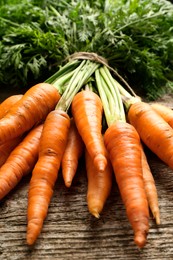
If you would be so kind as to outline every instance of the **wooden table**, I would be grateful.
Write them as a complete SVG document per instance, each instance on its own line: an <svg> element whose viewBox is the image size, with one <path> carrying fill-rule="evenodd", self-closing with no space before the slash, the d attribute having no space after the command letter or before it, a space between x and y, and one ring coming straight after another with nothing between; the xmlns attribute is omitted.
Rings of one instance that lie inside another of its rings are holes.
<svg viewBox="0 0 173 260"><path fill-rule="evenodd" d="M125 210L121 200L117 186L114 181L112 191L103 211L101 215L100 219L96 219L88 213L86 200L87 182L84 162L83 157L80 161L78 172L70 189L65 188L60 172L54 193L44 225L42 232L38 239L36 244L32 247L27 246L25 238L26 234L26 223L27 195L30 176L25 177L17 187L4 199L0 203L0 259L15 260L30 259L35 260L44 259L59 260L80 259L91 260L122 259L133 260L137 259L146 260L160 260L173 259L173 171L162 163L162 162L148 150L147 155L156 183L158 191L161 219L161 223L159 228L151 217L150 222L150 230L148 236L148 242L144 249L139 250L133 242L133 233L126 217ZM173 105L173 97L169 95L158 101L169 105ZM2 94L1 99L6 98Z"/></svg>

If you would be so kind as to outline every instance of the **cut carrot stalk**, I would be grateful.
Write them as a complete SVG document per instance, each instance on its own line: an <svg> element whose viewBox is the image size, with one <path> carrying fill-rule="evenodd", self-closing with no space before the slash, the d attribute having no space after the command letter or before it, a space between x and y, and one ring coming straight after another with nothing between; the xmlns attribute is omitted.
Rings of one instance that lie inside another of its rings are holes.
<svg viewBox="0 0 173 260"><path fill-rule="evenodd" d="M0 169L0 199L1 199L9 193L19 182L23 176L29 174L32 170L36 162L38 157L38 153L40 138L43 126L44 125L39 125L30 131L26 136L14 150L12 151L7 160Z"/></svg>
<svg viewBox="0 0 173 260"><path fill-rule="evenodd" d="M5 99L0 105L0 119L3 118L8 111L10 108L11 110L11 107L21 99L23 95L21 94L15 94L17 95L12 95Z"/></svg>
<svg viewBox="0 0 173 260"><path fill-rule="evenodd" d="M63 156L61 165L62 169L62 173L63 177L66 187L70 187L73 179L76 173L78 165L78 161L82 155L83 153L84 145L81 137L79 134L74 121L72 117L71 119L70 128L68 136L67 143Z"/></svg>
<svg viewBox="0 0 173 260"><path fill-rule="evenodd" d="M164 105L158 103L154 103L152 105L151 103L151 107L166 121L173 129L173 110L170 108Z"/></svg>
<svg viewBox="0 0 173 260"><path fill-rule="evenodd" d="M44 120L49 112L54 109L60 97L58 92L55 87L50 84L46 83L40 83L30 88L16 104L14 104L4 117L0 121L0 144L1 144L7 141L15 138L30 130L34 125Z"/></svg>
<svg viewBox="0 0 173 260"><path fill-rule="evenodd" d="M43 129L40 142L39 158L34 168L29 188L28 199L28 205L27 216L28 220L27 231L27 243L30 245L34 244L41 231L43 224L45 218L46 218L51 198L52 198L54 185L57 179L60 166L67 142L68 135L70 126L70 118L67 113L73 99L76 94L87 80L89 79L92 74L99 65L84 60L80 64L71 78L54 111L50 112L46 118Z"/></svg>
<svg viewBox="0 0 173 260"><path fill-rule="evenodd" d="M90 155L93 159L94 163L95 166L98 171L104 171L106 167L107 163L107 161L105 153L105 148L102 136L102 116L103 110L102 103L98 95L92 91L88 90L84 90L80 92L74 97L72 104L72 114L76 124L77 128Z"/></svg>
<svg viewBox="0 0 173 260"><path fill-rule="evenodd" d="M85 148L85 155L86 169L88 182L87 193L87 202L88 208L90 213L97 218L99 218L108 197L111 191L112 183L112 172L113 174L112 166L109 160L109 158L107 158L107 165L104 171L98 171L95 166L91 157L87 150Z"/></svg>
<svg viewBox="0 0 173 260"><path fill-rule="evenodd" d="M160 213L158 203L158 198L157 191L154 179L149 165L144 151L142 146L141 144L142 160L142 167L144 184L148 201L149 206L151 210L152 214L156 221L156 224L160 225Z"/></svg>
<svg viewBox="0 0 173 260"><path fill-rule="evenodd" d="M126 122L124 109L119 91L108 69L105 66L97 70L95 74L96 76L97 87L102 100L106 119L108 127L104 135L104 140L108 153L109 153L115 176L120 192L123 201L125 206L128 219L131 224L134 231L134 240L137 246L141 248L146 244L147 235L149 228L149 209L143 180L141 158L141 152L140 139L138 134L134 127Z"/></svg>

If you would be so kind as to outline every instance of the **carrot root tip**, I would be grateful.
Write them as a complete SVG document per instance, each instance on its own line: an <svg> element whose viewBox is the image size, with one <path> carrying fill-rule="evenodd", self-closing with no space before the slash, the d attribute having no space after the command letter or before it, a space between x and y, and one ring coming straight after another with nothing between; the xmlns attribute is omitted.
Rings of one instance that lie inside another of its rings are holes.
<svg viewBox="0 0 173 260"><path fill-rule="evenodd" d="M145 246L146 242L146 235L144 233L138 232L135 234L134 242L135 240L135 243L139 248L143 248Z"/></svg>

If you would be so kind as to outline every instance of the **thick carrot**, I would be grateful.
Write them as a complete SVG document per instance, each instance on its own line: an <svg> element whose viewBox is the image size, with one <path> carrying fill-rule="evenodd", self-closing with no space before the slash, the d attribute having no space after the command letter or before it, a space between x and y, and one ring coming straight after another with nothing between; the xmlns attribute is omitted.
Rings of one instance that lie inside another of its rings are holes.
<svg viewBox="0 0 173 260"><path fill-rule="evenodd" d="M75 121L75 123L80 134L91 157L93 158L94 162L94 164L99 171L104 171L106 167L107 163L107 160L105 154L105 149L101 131L102 129L102 116L103 110L102 103L98 95L93 92L89 90L85 90L80 92L74 97L74 98L72 102L72 114Z"/></svg>
<svg viewBox="0 0 173 260"><path fill-rule="evenodd" d="M167 122L148 104L144 102L136 102L130 106L130 108L128 112L128 118L130 122L137 130L142 140L148 147L153 152L162 160L173 169L173 130Z"/></svg>
<svg viewBox="0 0 173 260"><path fill-rule="evenodd" d="M81 137L79 134L74 121L73 118L71 118L69 134L68 135L67 143L63 156L61 165L62 169L62 173L63 177L66 187L70 187L73 179L77 170L78 165L78 161L81 156L82 156L83 152L84 145Z"/></svg>
<svg viewBox="0 0 173 260"><path fill-rule="evenodd" d="M60 97L58 92L55 87L50 84L46 83L40 83L30 88L16 104L14 104L4 117L0 121L0 144L21 135L32 128L36 124L44 120L48 113L53 110L58 101Z"/></svg>
<svg viewBox="0 0 173 260"><path fill-rule="evenodd" d="M26 136L21 142L11 153L7 160L0 169L0 199L1 199L6 195L16 186L23 176L31 172L36 162L38 157L38 153L40 138L43 126L42 124L38 126L37 126L29 132Z"/></svg>
<svg viewBox="0 0 173 260"><path fill-rule="evenodd" d="M27 242L30 246L34 243L41 231L44 219L45 219L47 214L50 201L53 194L53 190L58 174L61 162L62 157L64 152L67 140L68 133L70 125L70 119L66 112L59 110L54 110L48 114L44 124L43 131L41 137L40 144L39 157L37 162L32 173L32 177L30 183L28 197L28 205L27 216L28 220L27 233Z"/></svg>
<svg viewBox="0 0 173 260"><path fill-rule="evenodd" d="M144 151L142 146L141 145L142 161L142 168L144 184L145 189L148 201L148 203L154 218L155 218L157 224L160 224L160 215L158 203L158 198L157 191L154 179L150 168Z"/></svg>
<svg viewBox="0 0 173 260"><path fill-rule="evenodd" d="M152 106L152 108L165 120L173 129L173 110L170 108L164 105L158 103L154 103L150 105Z"/></svg>
<svg viewBox="0 0 173 260"><path fill-rule="evenodd" d="M121 195L123 201L126 209L127 216L133 228L134 232L134 238L135 242L140 248L144 246L146 242L146 239L149 228L149 215L147 198L145 192L142 172L141 157L141 153L140 140L139 136L134 127L129 124L125 122L118 122L111 125L106 131L104 136L105 144L110 155L110 157L113 167L116 179Z"/></svg>
<svg viewBox="0 0 173 260"><path fill-rule="evenodd" d="M21 142L22 138L20 135L19 137L17 137L4 143L1 145L0 146L0 168L3 165L9 156L10 154L17 145Z"/></svg>
<svg viewBox="0 0 173 260"><path fill-rule="evenodd" d="M15 94L17 95L12 95L5 99L0 105L0 119L3 118L8 111L15 103L21 99L23 95L21 94Z"/></svg>
<svg viewBox="0 0 173 260"><path fill-rule="evenodd" d="M88 182L87 193L87 202L88 208L90 213L97 218L99 218L100 214L102 211L108 197L110 193L112 185L112 172L113 174L112 166L108 158L107 161L107 165L104 171L98 171L93 163L93 161L87 150L85 148L85 155L86 169Z"/></svg>
<svg viewBox="0 0 173 260"><path fill-rule="evenodd" d="M140 248L144 246L146 242L147 235L149 228L149 210L148 203L144 186L141 158L141 147L140 138L135 128L126 122L124 107L117 83L113 78L108 69L105 66L95 71L97 87L103 103L104 111L108 127L104 135L104 140L113 168L115 176L126 211L127 216L131 224L134 231L134 241Z"/></svg>

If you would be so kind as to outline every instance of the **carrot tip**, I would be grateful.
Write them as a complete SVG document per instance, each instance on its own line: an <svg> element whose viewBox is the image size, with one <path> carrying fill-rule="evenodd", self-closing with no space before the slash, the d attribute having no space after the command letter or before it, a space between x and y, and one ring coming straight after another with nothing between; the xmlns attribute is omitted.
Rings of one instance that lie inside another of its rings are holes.
<svg viewBox="0 0 173 260"><path fill-rule="evenodd" d="M92 211L91 214L98 219L100 218L100 216L98 212L94 211Z"/></svg>
<svg viewBox="0 0 173 260"><path fill-rule="evenodd" d="M66 181L65 184L66 187L69 188L71 187L72 182L70 181Z"/></svg>
<svg viewBox="0 0 173 260"><path fill-rule="evenodd" d="M155 211L153 214L156 221L156 224L159 225L160 225L160 216L158 211Z"/></svg>
<svg viewBox="0 0 173 260"><path fill-rule="evenodd" d="M136 244L139 248L143 248L145 246L146 242L146 236L142 233L137 232L139 233L135 234L135 236L134 240Z"/></svg>

